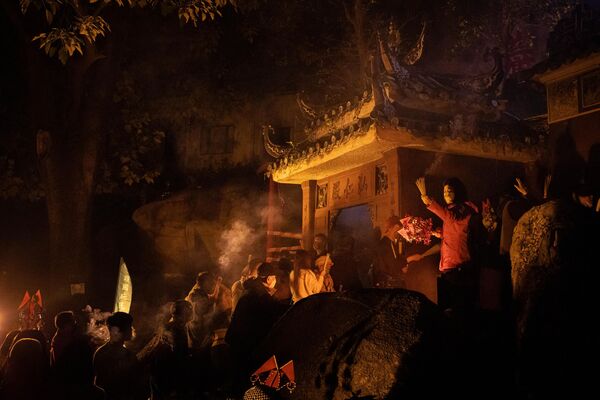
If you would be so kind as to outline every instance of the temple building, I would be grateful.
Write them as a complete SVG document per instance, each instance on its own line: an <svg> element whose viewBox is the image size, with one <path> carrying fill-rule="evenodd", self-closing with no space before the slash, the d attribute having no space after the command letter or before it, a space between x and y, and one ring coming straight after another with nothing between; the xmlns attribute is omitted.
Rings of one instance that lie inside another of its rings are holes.
<svg viewBox="0 0 600 400"><path fill-rule="evenodd" d="M570 16L559 23L549 38L549 58L529 71L531 78L545 86L547 95L547 118L551 141L549 150L550 156L561 167L555 168L581 175L581 168L587 169L583 172L585 183L592 185L595 194L600 190L600 183L597 178L600 174L600 108L600 15L589 7L579 6Z"/></svg>
<svg viewBox="0 0 600 400"><path fill-rule="evenodd" d="M390 215L425 214L414 183L419 176L426 175L433 195L441 199L441 181L451 176L459 176L471 191L474 201L499 192L501 185L524 173L524 166L529 165L540 157L547 139L547 126L543 118L519 119L507 111L507 101L499 97L504 79L500 56L492 50L485 56L494 62L489 72L477 76L463 77L428 74L417 66L423 47L423 30L413 49L401 57L380 40L378 54L371 64L371 88L359 99L353 99L323 112L317 112L298 99L298 103L307 119L305 130L293 136L290 146L275 145L271 139L273 130L267 126L264 133L265 148L275 159L267 172L276 183L301 185L303 198L302 215L303 244L308 247L316 233L330 234L339 219L351 220L363 219L366 212L372 228L379 228Z"/></svg>

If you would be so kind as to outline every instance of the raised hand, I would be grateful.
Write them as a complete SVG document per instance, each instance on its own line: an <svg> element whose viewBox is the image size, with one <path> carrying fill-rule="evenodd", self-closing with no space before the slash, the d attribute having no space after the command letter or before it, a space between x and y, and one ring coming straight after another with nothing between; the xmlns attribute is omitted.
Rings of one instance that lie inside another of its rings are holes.
<svg viewBox="0 0 600 400"><path fill-rule="evenodd" d="M421 195L421 199L423 203L427 206L428 206L432 203L431 199L427 196L426 186L425 179L424 177L420 177L415 182L418 189Z"/></svg>
<svg viewBox="0 0 600 400"><path fill-rule="evenodd" d="M524 197L527 197L528 191L527 187L526 186L521 180L520 178L516 178L516 183L514 186L517 191Z"/></svg>
<svg viewBox="0 0 600 400"><path fill-rule="evenodd" d="M423 196L427 196L426 185L425 181L425 177L419 177L415 182L418 189L422 197Z"/></svg>

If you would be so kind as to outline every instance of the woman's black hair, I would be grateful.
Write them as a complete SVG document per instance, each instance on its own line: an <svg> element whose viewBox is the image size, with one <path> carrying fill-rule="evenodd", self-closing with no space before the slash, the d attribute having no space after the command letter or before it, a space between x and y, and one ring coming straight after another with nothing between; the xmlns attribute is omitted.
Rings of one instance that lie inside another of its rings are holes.
<svg viewBox="0 0 600 400"><path fill-rule="evenodd" d="M446 206L450 212L453 219L457 220L461 220L474 213L475 211L474 209L465 203L468 199L466 186L464 184L460 179L454 177L448 179L443 182L443 187L449 186L453 189L455 197L452 207Z"/></svg>
<svg viewBox="0 0 600 400"><path fill-rule="evenodd" d="M464 184L460 179L454 177L447 179L443 182L443 187L450 186L454 190L455 198L454 202L457 204L465 202L468 198L466 186Z"/></svg>

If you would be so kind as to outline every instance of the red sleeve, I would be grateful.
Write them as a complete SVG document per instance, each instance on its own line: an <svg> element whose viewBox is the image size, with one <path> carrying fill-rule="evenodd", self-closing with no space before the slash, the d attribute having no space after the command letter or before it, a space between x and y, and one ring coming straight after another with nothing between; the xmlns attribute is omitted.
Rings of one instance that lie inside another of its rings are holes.
<svg viewBox="0 0 600 400"><path fill-rule="evenodd" d="M436 215L443 220L447 219L448 217L448 210L440 205L435 200L431 199L431 203L430 204L427 208Z"/></svg>

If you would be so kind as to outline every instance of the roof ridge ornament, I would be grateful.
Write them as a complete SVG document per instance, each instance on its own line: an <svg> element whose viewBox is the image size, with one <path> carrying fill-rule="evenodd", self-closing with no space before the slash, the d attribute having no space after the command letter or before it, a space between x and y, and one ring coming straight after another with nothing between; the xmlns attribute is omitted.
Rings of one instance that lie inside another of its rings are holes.
<svg viewBox="0 0 600 400"><path fill-rule="evenodd" d="M501 54L497 48L487 50L484 56L485 61L493 60L493 68L488 72L471 76L464 76L442 75L426 73L413 65L407 65L403 59L398 60L392 52L388 44L378 35L378 45L379 50L378 59L372 66L377 67L380 62L384 70L379 73L376 69L373 73L374 87L382 90L384 103L393 104L395 108L402 109L424 110L428 112L449 116L455 114L457 109L465 113L478 113L482 119L496 121L500 118L502 112L507 104L498 99L503 85L505 76L502 66L502 59Z"/></svg>
<svg viewBox="0 0 600 400"><path fill-rule="evenodd" d="M318 117L318 115L314 108L308 105L301 97L301 93L299 91L296 96L296 100L298 105L300 108L303 115L308 119L312 120L316 120Z"/></svg>
<svg viewBox="0 0 600 400"><path fill-rule="evenodd" d="M264 147L267 153L271 156L278 159L286 156L294 150L294 146L292 142L289 142L290 146L284 146L278 145L272 142L270 135L275 133L273 127L270 125L262 125L262 132Z"/></svg>
<svg viewBox="0 0 600 400"><path fill-rule="evenodd" d="M421 59L423 51L425 34L426 30L427 22L425 21L422 26L421 32L417 40L415 45L406 55L403 60L405 64L409 65L413 65Z"/></svg>

